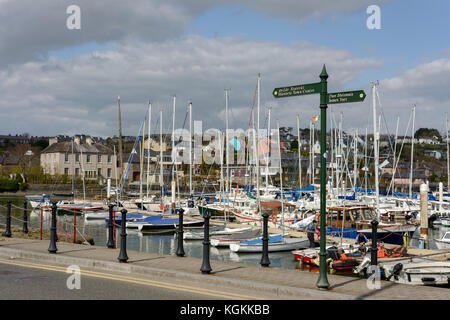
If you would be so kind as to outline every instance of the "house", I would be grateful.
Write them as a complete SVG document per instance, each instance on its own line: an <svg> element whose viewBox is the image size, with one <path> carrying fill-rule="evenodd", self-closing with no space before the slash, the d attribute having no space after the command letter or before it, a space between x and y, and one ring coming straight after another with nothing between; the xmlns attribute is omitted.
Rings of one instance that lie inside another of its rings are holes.
<svg viewBox="0 0 450 320"><path fill-rule="evenodd" d="M441 159L443 156L442 151L436 150L425 150L423 151L424 155L435 158L436 159Z"/></svg>
<svg viewBox="0 0 450 320"><path fill-rule="evenodd" d="M107 178L114 178L117 167L117 160L113 150L99 143L95 143L89 136L75 136L72 141L60 141L56 138L49 139L49 146L42 151L40 157L40 162L45 174L56 175L67 175L82 178L84 173L84 178L88 180L98 180L105 183Z"/></svg>

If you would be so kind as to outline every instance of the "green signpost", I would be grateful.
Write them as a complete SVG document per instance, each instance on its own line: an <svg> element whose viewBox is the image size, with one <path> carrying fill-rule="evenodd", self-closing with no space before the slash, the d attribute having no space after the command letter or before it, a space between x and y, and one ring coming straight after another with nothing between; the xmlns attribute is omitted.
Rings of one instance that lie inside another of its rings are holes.
<svg viewBox="0 0 450 320"><path fill-rule="evenodd" d="M319 255L320 259L319 276L316 286L322 289L329 289L329 283L327 277L326 250L326 160L327 156L326 149L326 114L327 104L358 102L365 100L366 95L363 90L345 92L331 93L327 93L327 81L328 75L324 64L320 77L321 81L317 83L307 84L287 87L275 88L272 95L277 98L311 94L320 94L320 107L321 111L320 118L321 123L320 136L320 218L320 250Z"/></svg>
<svg viewBox="0 0 450 320"><path fill-rule="evenodd" d="M364 100L366 96L365 92L363 90L359 90L357 91L340 92L334 93L328 93L327 105L328 104L342 103L359 102L364 101Z"/></svg>
<svg viewBox="0 0 450 320"><path fill-rule="evenodd" d="M320 93L321 85L320 81L319 83L306 84L286 87L276 88L273 91L273 95L276 99L277 98L302 95L313 94Z"/></svg>

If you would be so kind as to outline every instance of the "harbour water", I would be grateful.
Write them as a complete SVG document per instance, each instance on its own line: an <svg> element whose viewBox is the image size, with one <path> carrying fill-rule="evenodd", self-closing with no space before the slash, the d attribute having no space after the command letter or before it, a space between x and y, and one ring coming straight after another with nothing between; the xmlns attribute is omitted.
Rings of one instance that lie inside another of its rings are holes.
<svg viewBox="0 0 450 320"><path fill-rule="evenodd" d="M132 250L171 255L175 255L177 248L177 242L176 233L172 231L157 231L150 233L144 233L127 229L127 250ZM106 246L108 238L108 230L105 220L86 220L80 216L76 218L77 230L77 239L83 239L83 237L93 237L95 245ZM210 254L212 266L214 260L227 261L256 265L260 265L261 254L257 253L235 253L227 249L211 247ZM0 196L0 224L5 223L6 210L7 200L12 200L12 208L11 212L13 225L22 226L24 196ZM269 253L270 266L274 267L290 269L297 269L301 271L318 272L317 268L311 268L307 266L301 266L294 258L291 252ZM202 258L202 241L196 240L184 240L184 249L186 256ZM72 237L74 216L59 216L58 221L64 231L58 226L58 233L62 234L67 233L67 236ZM29 216L29 228L36 230L40 230L41 216L41 210L33 210ZM430 239L439 238L450 228L441 227L437 228L429 229L429 235ZM50 214L43 214L43 229L49 229L50 225ZM417 239L412 239L410 246L417 247L419 244ZM116 228L116 240L119 244L120 234L120 228ZM430 250L435 248L433 242L430 242Z"/></svg>

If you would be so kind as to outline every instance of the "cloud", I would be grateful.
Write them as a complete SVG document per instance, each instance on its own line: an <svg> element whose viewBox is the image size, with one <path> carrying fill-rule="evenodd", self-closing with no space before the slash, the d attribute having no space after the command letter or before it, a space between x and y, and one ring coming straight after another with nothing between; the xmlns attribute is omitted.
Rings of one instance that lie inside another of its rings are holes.
<svg viewBox="0 0 450 320"><path fill-rule="evenodd" d="M318 82L323 63L327 63L330 91L337 90L369 68L380 66L380 62L370 59L357 58L344 50L337 50L299 42L287 46L277 42L255 41L232 38L209 39L197 36L191 36L180 40L170 40L145 44L121 44L108 51L91 53L69 60L61 60L53 57L42 61L29 62L11 67L0 72L0 89L3 95L0 101L1 127L4 132L29 132L35 135L49 135L83 133L106 136L117 134L117 96L121 95L121 104L124 134L136 135L140 124L144 118L149 98L154 106L153 121L156 131L157 111L164 107L163 127L166 132L171 125L172 95L177 95L177 126L181 127L184 121L188 102L193 101L194 120L203 120L203 128L224 128L225 88L230 88L230 127L247 129L256 85L257 74L261 73L262 79L261 102L261 126L263 126L265 107L272 106L273 125L278 118L282 125L295 120L295 116L299 111L304 119L318 113L318 97L289 98L282 101L272 98L272 90L276 87L303 83Z"/></svg>
<svg viewBox="0 0 450 320"><path fill-rule="evenodd" d="M119 42L140 40L145 41L161 41L167 38L172 38L182 35L184 28L195 17L200 15L212 5L207 0L174 0L170 1L154 0L133 0L132 3L118 0L79 0L75 2L81 9L81 30L69 30L66 26L66 21L69 16L66 12L67 7L74 4L73 0L42 0L38 1L30 0L5 0L0 2L0 55L2 59L0 66L38 59L45 59L49 51L70 47L93 42L100 44L119 41Z"/></svg>
<svg viewBox="0 0 450 320"><path fill-rule="evenodd" d="M0 68L13 64L34 60L46 60L49 52L89 44L106 45L110 43L118 43L122 44L136 41L151 42L177 38L183 36L188 25L213 7L236 5L260 12L272 17L292 19L300 21L312 17L321 17L338 13L356 12L373 3L373 0L332 0L310 1L286 0L282 1L262 0L258 1L242 0L238 1L220 0L213 1L207 0L133 0L132 3L118 0L77 0L75 4L73 0L2 0L0 6ZM69 16L66 12L67 7L73 4L79 5L81 12L81 30L69 30L66 26L66 21ZM382 0L374 3L384 4L392 0Z"/></svg>

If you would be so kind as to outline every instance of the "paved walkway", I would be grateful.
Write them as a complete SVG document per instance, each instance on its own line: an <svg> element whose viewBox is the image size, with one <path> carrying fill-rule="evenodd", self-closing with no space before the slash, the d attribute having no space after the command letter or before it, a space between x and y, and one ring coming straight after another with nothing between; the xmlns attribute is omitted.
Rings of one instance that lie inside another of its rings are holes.
<svg viewBox="0 0 450 320"><path fill-rule="evenodd" d="M397 299L407 300L412 299L428 300L450 299L450 290L446 288L403 285L385 281L381 281L381 289L369 290L365 279L328 274L330 290L320 290L315 286L318 277L318 273L276 268L265 268L257 266L244 264L211 260L212 273L206 276L199 271L203 260L197 258L132 251L127 251L129 259L127 263L118 263L119 249L111 249L101 246L93 246L74 244L62 242L57 243L58 250L57 254L49 254L47 250L49 245L49 240L33 240L17 238L0 238L0 259L11 261L29 261L37 264L54 265L78 265L83 271L83 268L100 272L117 272L127 275L149 277L153 279L165 280L180 284L193 285L213 290L241 293L240 299L257 299L261 297L275 299L343 299L347 300L374 299L392 300Z"/></svg>

